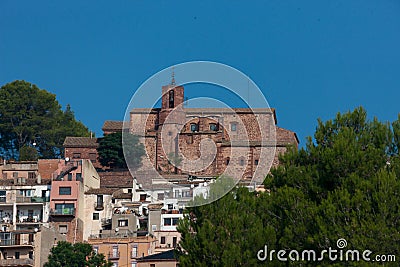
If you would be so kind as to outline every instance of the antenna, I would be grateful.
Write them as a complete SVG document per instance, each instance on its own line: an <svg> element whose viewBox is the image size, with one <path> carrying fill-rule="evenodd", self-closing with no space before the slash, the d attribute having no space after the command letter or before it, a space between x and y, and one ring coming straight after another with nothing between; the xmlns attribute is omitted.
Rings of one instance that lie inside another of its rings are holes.
<svg viewBox="0 0 400 267"><path fill-rule="evenodd" d="M250 97L249 82L249 78L247 75L247 106L250 107Z"/></svg>
<svg viewBox="0 0 400 267"><path fill-rule="evenodd" d="M172 77L171 81L171 85L175 85L175 78L174 65L172 68L172 72L171 77Z"/></svg>

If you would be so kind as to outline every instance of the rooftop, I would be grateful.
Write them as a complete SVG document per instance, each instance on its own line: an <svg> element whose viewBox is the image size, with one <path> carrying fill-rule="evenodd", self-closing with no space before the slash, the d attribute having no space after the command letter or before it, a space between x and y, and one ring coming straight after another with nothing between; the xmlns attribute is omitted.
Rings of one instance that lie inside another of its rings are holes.
<svg viewBox="0 0 400 267"><path fill-rule="evenodd" d="M97 138L85 137L66 137L64 142L63 145L65 147L84 147L97 148L98 146Z"/></svg>
<svg viewBox="0 0 400 267"><path fill-rule="evenodd" d="M121 131L121 130L123 126L123 121L105 121L102 128L103 131Z"/></svg>
<svg viewBox="0 0 400 267"><path fill-rule="evenodd" d="M173 261L177 260L177 257L175 256L174 249L172 249L170 250L155 254L144 257L141 258L137 260L138 262L155 261Z"/></svg>

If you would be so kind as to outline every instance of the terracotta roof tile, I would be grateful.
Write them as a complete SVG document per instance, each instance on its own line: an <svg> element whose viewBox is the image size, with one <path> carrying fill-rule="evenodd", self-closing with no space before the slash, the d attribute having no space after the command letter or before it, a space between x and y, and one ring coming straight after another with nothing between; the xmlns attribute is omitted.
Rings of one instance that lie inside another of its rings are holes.
<svg viewBox="0 0 400 267"><path fill-rule="evenodd" d="M90 188L84 193L88 195L91 194L96 194L107 195L111 195L115 192L121 189L117 188Z"/></svg>
<svg viewBox="0 0 400 267"><path fill-rule="evenodd" d="M97 148L98 146L97 138L85 137L66 137L64 142L63 145L65 147L88 147Z"/></svg>
<svg viewBox="0 0 400 267"><path fill-rule="evenodd" d="M43 185L47 185L51 184L51 179L42 179L40 184L37 183L37 179L27 179L26 178L25 183L21 184L14 184L14 180L12 179L0 179L0 186L26 186Z"/></svg>
<svg viewBox="0 0 400 267"><path fill-rule="evenodd" d="M132 188L133 186L133 179L129 171L108 171L104 172L99 172L100 180L100 185L101 187L112 188Z"/></svg>
<svg viewBox="0 0 400 267"><path fill-rule="evenodd" d="M123 121L105 121L102 128L103 131L121 131L123 127Z"/></svg>

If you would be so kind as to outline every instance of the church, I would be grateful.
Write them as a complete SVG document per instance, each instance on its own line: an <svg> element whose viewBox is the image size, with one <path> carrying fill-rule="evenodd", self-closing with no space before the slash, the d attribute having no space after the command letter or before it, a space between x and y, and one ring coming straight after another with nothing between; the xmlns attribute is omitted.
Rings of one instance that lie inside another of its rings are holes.
<svg viewBox="0 0 400 267"><path fill-rule="evenodd" d="M221 175L232 176L244 182L254 181L261 183L270 168L277 165L279 155L287 150L288 146L293 146L297 148L299 142L295 132L281 128L277 126L276 111L272 108L187 108L185 103L184 87L175 84L173 79L170 84L162 87L161 108L135 108L130 111L130 121L124 128L129 128L129 132L140 137L145 146L146 156L143 160L143 166L136 172L138 176L154 176L156 171L162 178L179 177L213 178ZM105 132L110 130L102 128Z"/></svg>

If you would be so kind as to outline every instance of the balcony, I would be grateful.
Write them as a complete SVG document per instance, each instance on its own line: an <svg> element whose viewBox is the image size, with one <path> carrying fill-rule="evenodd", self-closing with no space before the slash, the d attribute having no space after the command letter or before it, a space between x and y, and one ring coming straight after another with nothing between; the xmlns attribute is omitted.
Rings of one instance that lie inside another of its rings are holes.
<svg viewBox="0 0 400 267"><path fill-rule="evenodd" d="M12 219L12 215L10 216L0 217L0 223L8 224L12 224L13 223Z"/></svg>
<svg viewBox="0 0 400 267"><path fill-rule="evenodd" d="M108 255L108 259L111 260L116 260L120 258L120 252L118 251L112 251L114 252L109 252Z"/></svg>
<svg viewBox="0 0 400 267"><path fill-rule="evenodd" d="M49 202L49 197L33 197L17 196L16 199L16 203L42 203Z"/></svg>
<svg viewBox="0 0 400 267"><path fill-rule="evenodd" d="M102 230L99 232L97 231L93 233L89 236L89 239L106 239L115 238L119 239L124 238L128 238L137 237L137 232L135 232L128 230L123 230L115 231L115 229L113 230Z"/></svg>
<svg viewBox="0 0 400 267"><path fill-rule="evenodd" d="M50 211L50 215L53 216L75 216L75 208L64 208L62 209L51 209Z"/></svg>
<svg viewBox="0 0 400 267"><path fill-rule="evenodd" d="M34 245L33 241L29 242L28 240L8 239L4 239L0 240L0 247L17 246L34 246ZM0 266L4 266L2 265L0 264Z"/></svg>
<svg viewBox="0 0 400 267"><path fill-rule="evenodd" d="M17 223L20 224L33 224L42 223L42 219L36 216L32 217L26 216L18 218L17 219Z"/></svg>
<svg viewBox="0 0 400 267"><path fill-rule="evenodd" d="M0 266L34 266L34 261L35 260L27 258L29 259L0 259Z"/></svg>
<svg viewBox="0 0 400 267"><path fill-rule="evenodd" d="M112 219L110 218L102 218L101 220L101 224L103 227L107 225L111 225L112 223Z"/></svg>

